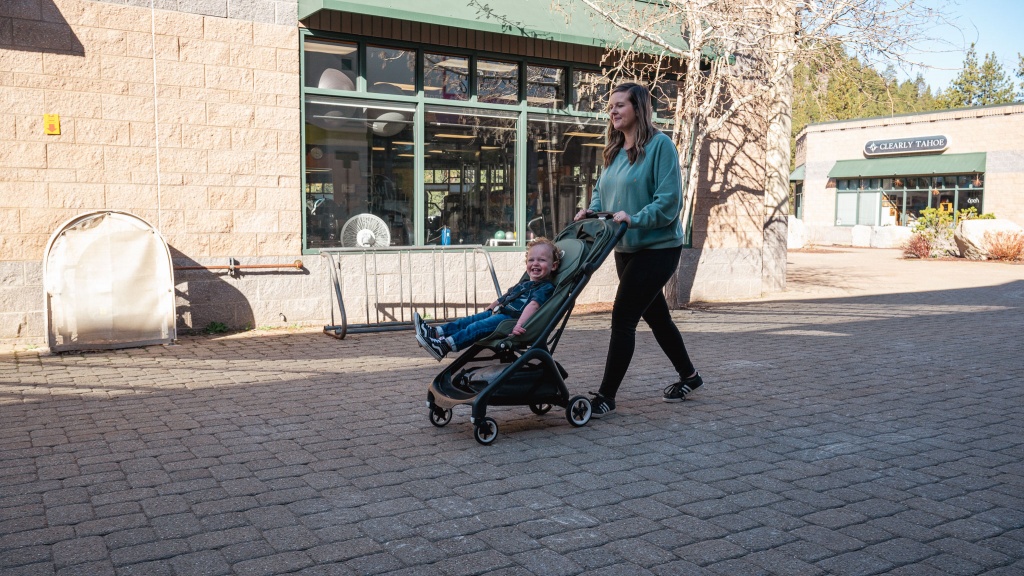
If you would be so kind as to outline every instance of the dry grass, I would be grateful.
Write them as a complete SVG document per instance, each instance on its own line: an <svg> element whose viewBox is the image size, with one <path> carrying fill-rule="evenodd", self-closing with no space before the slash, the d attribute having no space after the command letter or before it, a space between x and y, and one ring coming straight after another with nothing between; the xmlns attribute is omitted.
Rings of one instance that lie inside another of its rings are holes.
<svg viewBox="0 0 1024 576"><path fill-rule="evenodd" d="M908 258L918 258L925 259L929 257L931 252L931 243L923 234L913 234L902 246L903 255Z"/></svg>
<svg viewBox="0 0 1024 576"><path fill-rule="evenodd" d="M986 232L984 238L988 248L988 254L990 258L1006 261L1017 261L1024 258L1024 233L1004 231L998 232Z"/></svg>

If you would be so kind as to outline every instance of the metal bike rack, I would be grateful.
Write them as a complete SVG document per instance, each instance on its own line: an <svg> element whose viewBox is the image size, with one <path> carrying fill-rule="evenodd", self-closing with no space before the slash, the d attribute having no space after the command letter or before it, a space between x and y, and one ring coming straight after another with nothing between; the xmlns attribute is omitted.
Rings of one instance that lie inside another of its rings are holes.
<svg viewBox="0 0 1024 576"><path fill-rule="evenodd" d="M490 254L479 245L460 246L437 246L325 249L320 252L321 257L328 261L331 296L331 323L323 327L324 333L342 340L349 333L372 332L408 329L412 327L412 313L418 310L426 312L433 321L443 321L481 309L492 301L479 302L478 258L483 258L497 297L502 294ZM340 271L343 259L359 259L363 286L365 321L349 324L344 301L344 289ZM429 282L413 282L414 265L429 263ZM448 291L448 279L454 273L457 277L461 272L460 295ZM335 306L340 314L340 323L336 323ZM449 315L454 310L462 310L461 314Z"/></svg>

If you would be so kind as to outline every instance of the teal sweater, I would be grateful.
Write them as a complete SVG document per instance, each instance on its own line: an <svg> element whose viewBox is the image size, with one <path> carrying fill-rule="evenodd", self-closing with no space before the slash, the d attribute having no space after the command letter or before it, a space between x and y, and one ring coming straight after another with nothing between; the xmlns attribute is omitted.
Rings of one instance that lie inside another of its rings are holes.
<svg viewBox="0 0 1024 576"><path fill-rule="evenodd" d="M612 212L625 211L631 217L631 224L624 238L616 247L616 251L635 252L644 249L674 248L683 244L683 232L680 219L682 207L682 187L678 153L670 138L659 131L646 146L646 153L631 166L626 151L621 150L609 166L604 169L595 186L589 209L596 212Z"/></svg>

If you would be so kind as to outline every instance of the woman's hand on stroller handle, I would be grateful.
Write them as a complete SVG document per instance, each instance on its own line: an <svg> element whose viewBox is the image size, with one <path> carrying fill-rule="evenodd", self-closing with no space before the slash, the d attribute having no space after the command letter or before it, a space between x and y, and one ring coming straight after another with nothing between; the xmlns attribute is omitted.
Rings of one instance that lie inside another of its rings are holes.
<svg viewBox="0 0 1024 576"><path fill-rule="evenodd" d="M614 220L616 215L621 215L625 217L628 222L629 216L624 212L613 213L609 212L597 212L587 209L581 209L575 216L573 221L576 221L587 218L608 219ZM624 221L622 220L615 220L618 221Z"/></svg>
<svg viewBox="0 0 1024 576"><path fill-rule="evenodd" d="M607 212L597 212L587 209L582 209L574 216L574 221L578 221L587 218L594 218L611 220L614 222L624 224L627 228L631 223L631 218L625 211L620 211L615 213Z"/></svg>

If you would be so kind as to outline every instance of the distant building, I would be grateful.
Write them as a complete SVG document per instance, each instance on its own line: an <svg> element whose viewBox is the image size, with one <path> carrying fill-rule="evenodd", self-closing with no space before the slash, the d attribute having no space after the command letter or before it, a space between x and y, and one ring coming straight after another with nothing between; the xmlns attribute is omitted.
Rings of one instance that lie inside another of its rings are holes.
<svg viewBox="0 0 1024 576"><path fill-rule="evenodd" d="M797 138L796 168L789 178L795 189L794 216L802 220L812 241L850 243L854 226L873 227L876 232L887 227L910 227L926 207L957 213L970 208L1024 225L1024 104L1011 104L811 124Z"/></svg>

